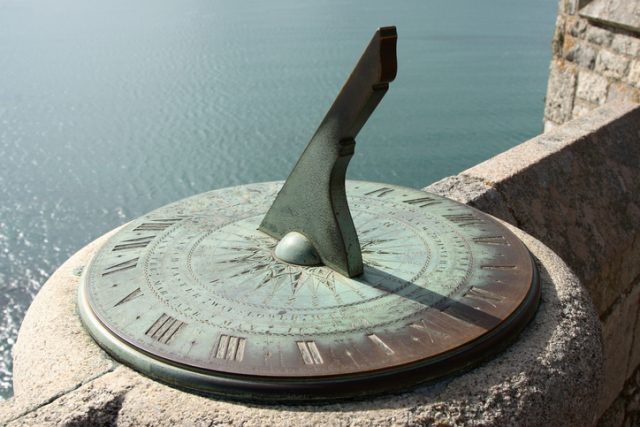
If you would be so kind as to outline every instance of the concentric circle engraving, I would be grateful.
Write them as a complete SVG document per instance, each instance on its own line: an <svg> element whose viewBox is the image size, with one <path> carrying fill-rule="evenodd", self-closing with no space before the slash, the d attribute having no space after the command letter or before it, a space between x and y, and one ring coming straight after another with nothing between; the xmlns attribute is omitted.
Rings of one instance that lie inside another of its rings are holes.
<svg viewBox="0 0 640 427"><path fill-rule="evenodd" d="M185 386L234 395L259 392L271 397L288 394L281 389L304 391L300 396L329 397L330 383L352 384L366 395L363 385L394 375L402 385L436 377L449 370L447 357L454 368L468 364L457 360L465 353L483 354L482 347L522 327L532 314L538 292L532 261L524 245L497 221L467 206L421 191L367 182L347 182L347 192L363 255L364 274L350 279L324 266L301 266L285 263L274 256L276 240L256 229L282 183L255 184L210 192L168 205L128 224L99 250L84 274L80 302L82 318L101 345L120 358L151 375ZM163 369L175 372L163 377Z"/></svg>

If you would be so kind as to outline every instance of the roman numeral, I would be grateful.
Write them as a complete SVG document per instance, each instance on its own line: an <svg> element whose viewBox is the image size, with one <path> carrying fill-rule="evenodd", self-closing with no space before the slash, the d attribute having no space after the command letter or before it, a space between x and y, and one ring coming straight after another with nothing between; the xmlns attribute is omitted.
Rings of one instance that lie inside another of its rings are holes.
<svg viewBox="0 0 640 427"><path fill-rule="evenodd" d="M167 344L186 323L179 321L172 317L165 314L162 314L144 334L159 342L165 344Z"/></svg>
<svg viewBox="0 0 640 427"><path fill-rule="evenodd" d="M171 218L167 219L163 219L153 220L150 222L143 223L137 226L133 231L162 231L166 229L177 222L181 221L181 218Z"/></svg>
<svg viewBox="0 0 640 427"><path fill-rule="evenodd" d="M221 335L215 353L215 358L220 359L224 359L234 361L242 361L245 347L246 339L240 337L224 335Z"/></svg>
<svg viewBox="0 0 640 427"><path fill-rule="evenodd" d="M393 191L393 189L387 187L383 187L378 189L377 189L367 193L364 194L367 195L372 195L376 194L378 196L376 197L381 197Z"/></svg>
<svg viewBox="0 0 640 427"><path fill-rule="evenodd" d="M304 363L308 365L318 365L324 363L320 353L314 341L298 341L296 343L303 359Z"/></svg>
<svg viewBox="0 0 640 427"><path fill-rule="evenodd" d="M367 336L371 341L379 347L382 351L388 355L393 355L395 352L383 341L376 335L375 334L371 334Z"/></svg>
<svg viewBox="0 0 640 427"><path fill-rule="evenodd" d="M135 238L122 241L122 243L117 245L113 248L113 251L116 251L132 249L137 249L146 247L156 236L144 236L146 237Z"/></svg>
<svg viewBox="0 0 640 427"><path fill-rule="evenodd" d="M505 236L500 235L498 236L484 236L472 238L474 242L480 244L493 245L510 246L509 242L506 240Z"/></svg>
<svg viewBox="0 0 640 427"><path fill-rule="evenodd" d="M462 227L470 225L479 224L484 222L484 220L475 216L472 214L464 213L466 214L462 214L442 215L447 219L453 222Z"/></svg>
<svg viewBox="0 0 640 427"><path fill-rule="evenodd" d="M142 292L140 288L137 288L113 306L115 307L131 301L141 296Z"/></svg>
<svg viewBox="0 0 640 427"><path fill-rule="evenodd" d="M486 290L480 288L472 287L464 296L470 299L482 301L496 308L498 303L500 303L506 298L502 296Z"/></svg>
<svg viewBox="0 0 640 427"><path fill-rule="evenodd" d="M101 276L106 276L114 273L128 270L136 267L139 258L138 257L107 267Z"/></svg>
<svg viewBox="0 0 640 427"><path fill-rule="evenodd" d="M404 203L412 204L413 205L419 205L420 208L429 206L441 203L441 201L436 199L432 197L424 197L420 198L408 200L405 200Z"/></svg>

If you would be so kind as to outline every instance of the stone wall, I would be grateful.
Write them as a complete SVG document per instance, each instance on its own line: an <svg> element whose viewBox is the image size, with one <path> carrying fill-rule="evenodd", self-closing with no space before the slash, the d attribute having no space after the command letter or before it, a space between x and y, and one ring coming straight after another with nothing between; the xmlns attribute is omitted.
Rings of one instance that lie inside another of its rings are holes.
<svg viewBox="0 0 640 427"><path fill-rule="evenodd" d="M635 381L640 360L640 105L615 103L603 106L582 117L554 129L457 175L431 185L427 190L453 197L509 222L544 242L567 262L590 292L602 325L605 380L600 395L598 413L603 414L601 425L623 425L623 420L638 420L640 393Z"/></svg>
<svg viewBox="0 0 640 427"><path fill-rule="evenodd" d="M559 12L552 44L552 58L545 106L544 121L546 130L579 116L607 102L614 101L640 101L640 0L626 0L622 1L606 0L560 0Z"/></svg>

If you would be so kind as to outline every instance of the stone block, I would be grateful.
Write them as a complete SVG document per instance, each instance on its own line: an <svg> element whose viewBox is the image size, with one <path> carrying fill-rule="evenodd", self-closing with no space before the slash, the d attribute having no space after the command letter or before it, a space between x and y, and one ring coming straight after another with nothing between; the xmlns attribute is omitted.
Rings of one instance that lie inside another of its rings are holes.
<svg viewBox="0 0 640 427"><path fill-rule="evenodd" d="M558 124L551 121L545 120L543 126L544 133L545 132L547 132L558 126Z"/></svg>
<svg viewBox="0 0 640 427"><path fill-rule="evenodd" d="M640 60L636 60L631 62L629 69L627 80L630 84L637 88L640 88Z"/></svg>
<svg viewBox="0 0 640 427"><path fill-rule="evenodd" d="M545 119L557 123L563 123L571 118L573 106L576 82L576 74L574 70L561 61L552 61L545 103Z"/></svg>
<svg viewBox="0 0 640 427"><path fill-rule="evenodd" d="M602 320L603 326L604 378L603 390L599 404L601 413L611 406L623 389L627 378L631 351L634 338L634 334L638 313L638 298L640 298L640 287L636 287L630 294L626 295L617 303L612 308L609 314Z"/></svg>
<svg viewBox="0 0 640 427"><path fill-rule="evenodd" d="M611 43L611 49L618 53L631 56L636 57L640 56L640 38L623 34L615 34Z"/></svg>
<svg viewBox="0 0 640 427"><path fill-rule="evenodd" d="M559 4L559 12L561 13L565 13L569 15L573 15L577 12L578 8L578 5L579 1L577 0L561 0Z"/></svg>
<svg viewBox="0 0 640 427"><path fill-rule="evenodd" d="M576 96L599 105L604 103L607 97L608 80L604 77L592 72L581 71L578 76Z"/></svg>
<svg viewBox="0 0 640 427"><path fill-rule="evenodd" d="M640 366L640 282L635 284L635 285L628 297L630 306L635 314L635 321L629 359L627 369L626 377L629 378Z"/></svg>
<svg viewBox="0 0 640 427"><path fill-rule="evenodd" d="M585 35L587 28L588 24L586 19L581 18L577 17L573 17L568 21L568 30L570 35L577 38L581 38Z"/></svg>
<svg viewBox="0 0 640 427"><path fill-rule="evenodd" d="M622 83L612 83L609 87L607 98L607 102L640 102L640 91L636 88L626 84Z"/></svg>
<svg viewBox="0 0 640 427"><path fill-rule="evenodd" d="M625 75L629 66L629 59L621 55L619 55L603 49L598 54L596 61L595 68L596 72L600 73L605 76L612 77L618 79L622 79Z"/></svg>
<svg viewBox="0 0 640 427"><path fill-rule="evenodd" d="M566 37L565 41L564 50L564 57L569 61L575 64L589 69L593 69L596 62L597 52L589 43L578 39Z"/></svg>
<svg viewBox="0 0 640 427"><path fill-rule="evenodd" d="M572 114L572 119L580 117L584 115L597 108L597 105L581 99L575 99L574 106Z"/></svg>
<svg viewBox="0 0 640 427"><path fill-rule="evenodd" d="M583 3L580 7L579 14L584 17L595 22L611 27L619 28L636 32L640 32L640 13L637 12L640 10L640 0L587 0L589 1L579 0Z"/></svg>
<svg viewBox="0 0 640 427"><path fill-rule="evenodd" d="M608 47L610 45L613 38L613 34L610 31L591 25L590 24L586 30L586 39L590 42L604 47Z"/></svg>
<svg viewBox="0 0 640 427"><path fill-rule="evenodd" d="M559 15L556 20L556 23L554 33L552 40L552 53L553 57L562 57L562 49L564 41L566 24L566 19L564 15Z"/></svg>

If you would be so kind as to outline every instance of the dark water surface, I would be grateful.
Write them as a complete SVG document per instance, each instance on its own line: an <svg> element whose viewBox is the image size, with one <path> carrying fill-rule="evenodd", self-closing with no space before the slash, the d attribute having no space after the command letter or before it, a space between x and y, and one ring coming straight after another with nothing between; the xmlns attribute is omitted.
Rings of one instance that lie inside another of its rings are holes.
<svg viewBox="0 0 640 427"><path fill-rule="evenodd" d="M285 178L377 26L398 26L399 76L358 139L357 150L349 169L349 177L419 187L461 170L540 133L556 1L490 0L329 1L105 0L0 0L0 398L11 395L11 349L24 313L35 293L57 266L82 246L119 224L169 202L207 190L239 184Z"/></svg>

